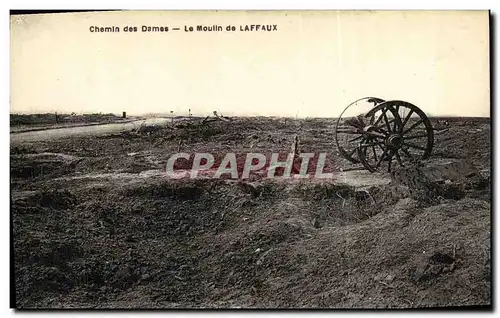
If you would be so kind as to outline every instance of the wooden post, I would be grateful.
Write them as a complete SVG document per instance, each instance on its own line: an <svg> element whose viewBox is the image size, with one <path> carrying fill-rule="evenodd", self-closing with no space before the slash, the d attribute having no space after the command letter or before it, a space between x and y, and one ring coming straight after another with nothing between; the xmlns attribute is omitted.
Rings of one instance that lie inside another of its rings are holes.
<svg viewBox="0 0 500 318"><path fill-rule="evenodd" d="M297 167L299 160L298 162L299 150L299 136L295 134L291 148L292 154L293 152L292 167L292 173L297 174L301 173L300 172L300 165Z"/></svg>
<svg viewBox="0 0 500 318"><path fill-rule="evenodd" d="M126 117L126 113L124 110L122 113L122 118L125 119Z"/></svg>

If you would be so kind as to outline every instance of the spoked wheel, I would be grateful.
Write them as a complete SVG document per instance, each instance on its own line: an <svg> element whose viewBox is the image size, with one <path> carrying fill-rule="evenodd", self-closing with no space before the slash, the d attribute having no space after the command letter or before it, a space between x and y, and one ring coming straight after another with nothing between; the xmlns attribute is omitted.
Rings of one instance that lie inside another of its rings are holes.
<svg viewBox="0 0 500 318"><path fill-rule="evenodd" d="M341 156L353 163L360 163L360 162L357 156L357 148L360 141L366 133L363 128L370 123L375 121L375 118L370 118L364 115L376 105L385 102L382 99L374 97L366 97L357 100L348 105L343 111L337 121L335 129L335 139L337 147ZM364 106L366 111L359 110L360 106ZM355 112L358 116L352 116ZM351 116L345 116L350 114L351 112Z"/></svg>
<svg viewBox="0 0 500 318"><path fill-rule="evenodd" d="M377 111L381 113L375 123L379 126L378 122L382 122L384 137L380 136L374 137L365 135L359 144L357 150L357 156L365 168L372 172L384 170L385 166L389 172L394 165L404 166L411 162L416 162L428 158L432 150L434 140L433 129L429 120L423 111L416 106L410 103L402 101L388 101L380 104L367 114L368 117L376 116Z"/></svg>
<svg viewBox="0 0 500 318"><path fill-rule="evenodd" d="M365 133L358 144L357 149L357 156L365 168L371 172L387 169L389 172L395 155L395 148L401 144L401 138L397 131L398 128L402 126L401 118L395 110L384 102L374 108L365 115L372 121L363 129Z"/></svg>

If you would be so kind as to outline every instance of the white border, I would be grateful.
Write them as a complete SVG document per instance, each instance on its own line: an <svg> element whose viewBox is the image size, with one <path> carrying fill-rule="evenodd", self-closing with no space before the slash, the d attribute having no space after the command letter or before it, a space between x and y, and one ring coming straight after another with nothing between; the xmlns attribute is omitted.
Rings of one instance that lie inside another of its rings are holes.
<svg viewBox="0 0 500 318"><path fill-rule="evenodd" d="M290 0L286 1L268 0L239 1L229 0L219 0L205 1L201 0L165 1L141 0L143 1L111 1L107 0L67 1L62 0L56 1L44 1L43 6L37 1L31 1L22 0L18 1L7 1L11 8L20 9L108 9L116 8L125 9L149 9L153 10L166 9L194 9L198 10L209 9L217 9L221 10L226 9L232 10L251 9L259 10L268 9L332 9L382 9L387 10L410 9L431 9L480 10L489 9L495 6L495 0L456 1L432 0L408 1L377 1L361 0L339 1L311 0L307 1L301 0Z"/></svg>
<svg viewBox="0 0 500 318"><path fill-rule="evenodd" d="M496 0L453 1L440 0L393 1L345 0L341 1L297 0L280 1L272 0L257 0L239 1L221 0L205 1L201 0L155 1L150 0L134 1L125 0L117 1L102 0L72 1L44 1L43 4L36 0L26 1L16 1L9 0L1 2L2 10L1 36L3 72L1 89L2 113L0 127L2 131L0 137L2 176L2 185L0 201L3 206L2 228L2 236L0 240L1 252L4 259L1 263L0 295L2 316L15 314L13 310L9 310L9 273L10 269L9 258L10 225L9 216L9 186L8 179L10 167L9 162L9 75L9 22L8 9L63 9L67 10L112 9L135 9L148 10L171 9L176 10L185 9L200 10L207 9L232 10L245 9L249 10L308 9L356 9L407 10L415 9L464 10L478 10L491 9L493 14L499 14L500 1ZM446 316L450 314L462 314L470 316L471 312L417 312L399 312L395 314L416 316L425 315ZM498 286L498 243L495 236L494 253L495 257L493 286ZM279 316L276 312L245 312L240 315L265 315L271 317ZM492 211L497 214L494 220L494 231L499 228L498 203L497 199ZM203 316L232 315L236 312L202 312ZM332 314L349 314L342 312L311 312L307 314L318 316L328 316ZM171 312L172 317L198 314L194 312L186 313ZM498 309L499 303L498 290L495 293L494 303ZM73 316L86 316L91 314L82 312L73 312ZM500 137L495 133L495 148L498 149ZM495 111L494 121L499 125L499 112ZM306 312L287 312L288 315L304 315ZM498 43L498 16L497 25L494 43ZM158 316L165 314L160 312L142 314ZM374 316L379 314L367 311L366 316ZM494 88L498 95L498 80ZM48 316L49 312L43 312L39 316ZM497 73L498 65L497 59L494 72ZM380 312L384 316L390 312ZM495 179L498 173L496 168ZM497 167L497 162L492 163ZM361 312L352 313L357 315ZM495 194L499 191L497 187Z"/></svg>

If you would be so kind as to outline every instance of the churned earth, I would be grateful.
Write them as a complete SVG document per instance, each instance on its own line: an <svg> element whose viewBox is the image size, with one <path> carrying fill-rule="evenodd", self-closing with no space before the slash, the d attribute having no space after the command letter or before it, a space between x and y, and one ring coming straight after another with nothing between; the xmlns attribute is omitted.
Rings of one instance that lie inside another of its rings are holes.
<svg viewBox="0 0 500 318"><path fill-rule="evenodd" d="M101 129L99 133L60 135L56 138L25 138L20 133L11 139L11 215L13 231L15 298L17 308L399 308L491 305L491 268L490 119L449 119L448 131L437 135L432 158L422 167L410 167L400 172L371 174L365 171L340 171L353 166L339 156L334 147L334 119L235 118L232 122L218 121L204 123L184 121L118 131ZM335 174L333 179L267 179L257 175L245 180L203 178L171 180L164 172L167 159L174 153L206 152L222 156L227 153L288 153L296 135L300 138L300 152L327 153L325 169Z"/></svg>

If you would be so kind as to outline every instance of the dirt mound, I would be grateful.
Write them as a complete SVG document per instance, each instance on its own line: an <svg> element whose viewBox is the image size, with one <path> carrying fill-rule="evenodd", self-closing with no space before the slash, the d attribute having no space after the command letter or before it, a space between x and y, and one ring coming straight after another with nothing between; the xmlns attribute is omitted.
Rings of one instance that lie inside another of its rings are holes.
<svg viewBox="0 0 500 318"><path fill-rule="evenodd" d="M238 183L221 180L203 180L180 182L150 180L104 189L88 189L84 196L58 191L28 194L13 201L18 306L86 306L97 301L105 307L116 307L120 300L141 296L141 302L147 306L180 306L307 307L383 307L389 304L400 307L419 306L433 305L432 295L443 292L449 284L457 287L467 268L487 262L487 254L477 254L488 246L488 229L489 203L470 199L456 200L458 206L475 205L476 216L459 210L451 203L422 210L420 204L392 186L360 190L345 185L304 183L289 185L274 182ZM477 281L474 296L460 297L452 304L466 304L487 297L488 283L484 269L468 279ZM42 225L53 221L58 230L45 229ZM475 241L482 249L471 249L470 243L473 236ZM418 286L430 286L436 291L420 290ZM481 222L470 222L481 215Z"/></svg>
<svg viewBox="0 0 500 318"><path fill-rule="evenodd" d="M469 162L464 160L451 159L441 160L427 161L425 165L413 165L399 168L391 172L391 176L393 184L407 186L411 194L425 201L444 199L450 199L457 200L462 198L469 194L479 191L485 194L489 194L489 180L482 175L478 168Z"/></svg>
<svg viewBox="0 0 500 318"><path fill-rule="evenodd" d="M138 132L98 137L78 137L31 143L11 152L12 215L16 300L18 308L199 308L203 307L284 308L403 308L443 306L489 305L491 301L490 207L489 147L478 148L475 139L488 142L489 131L482 124L471 127L450 123L448 133L437 135L439 164L432 166L432 159L424 167L410 167L376 182L380 175L374 174L367 178L359 174L338 173L334 180L258 180L246 181L203 179L171 180L160 174L147 174L152 169L160 169L172 153L193 151L221 153L272 152L288 151L294 135L300 130L302 151L315 152L333 146L332 119L302 120L252 118L207 123L217 133L199 136L187 127L148 129ZM331 168L346 167L341 158L332 156ZM471 166L452 159L465 154L471 156Z"/></svg>
<svg viewBox="0 0 500 318"><path fill-rule="evenodd" d="M81 159L77 157L59 153L49 153L43 152L41 153L31 153L19 155L11 155L10 175L12 179L47 179L62 175L67 174L75 170L76 165Z"/></svg>

